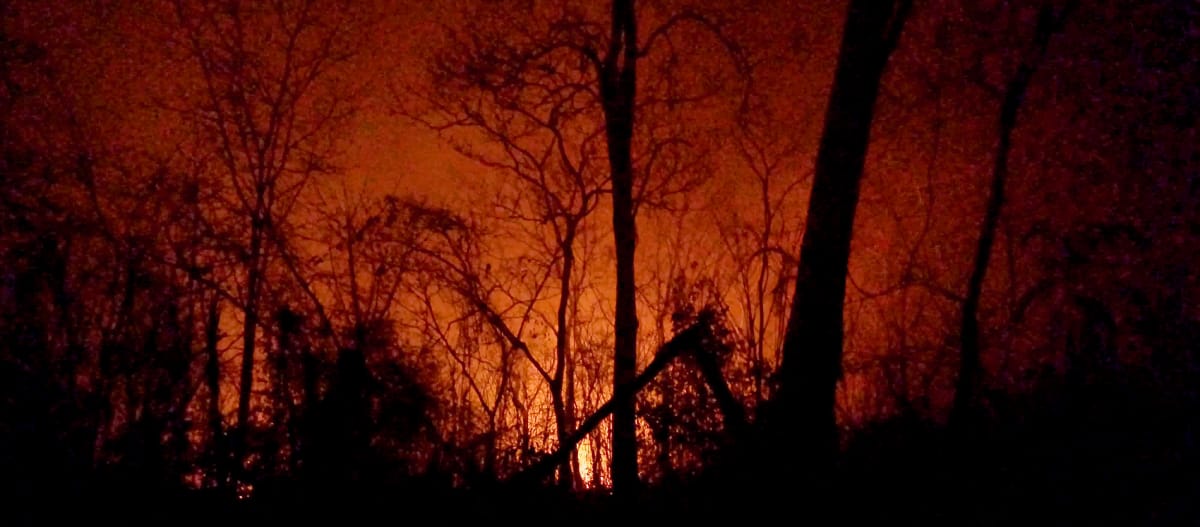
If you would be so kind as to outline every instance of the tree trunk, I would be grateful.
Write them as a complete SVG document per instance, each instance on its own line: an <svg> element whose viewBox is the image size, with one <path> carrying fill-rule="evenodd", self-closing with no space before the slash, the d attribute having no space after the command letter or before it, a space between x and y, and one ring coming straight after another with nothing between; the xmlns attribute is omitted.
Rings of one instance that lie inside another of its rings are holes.
<svg viewBox="0 0 1200 527"><path fill-rule="evenodd" d="M692 353L697 368L701 373L712 395L717 401L723 418L724 432L736 441L745 438L747 423L744 408L733 393L726 382L719 363L716 358L708 348L700 347Z"/></svg>
<svg viewBox="0 0 1200 527"><path fill-rule="evenodd" d="M1030 81L1045 52L1051 36L1060 28L1073 3L1056 16L1049 5L1044 6L1039 15L1032 54L1024 59L1005 88L997 129L999 138L994 162L990 191L966 294L962 303L960 335L961 342L959 370L951 415L951 426L960 431L970 428L976 413L977 393L982 376L978 309L994 243L997 226L1004 202L1012 133Z"/></svg>
<svg viewBox="0 0 1200 527"><path fill-rule="evenodd" d="M302 436L299 454L303 462L307 462L311 448L311 441L314 436L318 422L318 415L320 398L319 389L319 363L312 349L306 345L303 349L301 357L301 363L303 371L303 409L301 413L302 420L300 430Z"/></svg>
<svg viewBox="0 0 1200 527"><path fill-rule="evenodd" d="M566 404L564 400L564 377L566 370L566 360L570 335L567 313L571 297L571 281L574 264L574 242L576 227L574 221L570 219L561 243L563 254L559 303L557 310L557 328L555 369L550 386L558 444L563 445L569 434ZM558 483L560 487L570 488L574 480L572 464L568 458L559 466Z"/></svg>
<svg viewBox="0 0 1200 527"><path fill-rule="evenodd" d="M208 420L212 441L210 448L217 465L213 468L217 471L216 478L219 486L224 484L223 470L224 466L224 448L222 414L220 403L220 367L219 346L220 302L215 295L209 303L205 328L205 352L206 356L205 377L209 393Z"/></svg>
<svg viewBox="0 0 1200 527"><path fill-rule="evenodd" d="M635 380L638 324L636 309L634 262L636 243L636 229L633 191L632 140L635 114L637 39L634 0L612 0L612 26L610 46L604 62L601 83L609 161L612 179L613 217L616 263L616 290L613 394L624 391ZM631 397L616 399L613 412L612 439L612 481L614 494L627 496L638 484L635 400Z"/></svg>
<svg viewBox="0 0 1200 527"><path fill-rule="evenodd" d="M258 319L258 294L261 277L260 267L262 235L255 219L254 231L251 236L249 268L247 274L247 285L244 314L243 333L243 346L241 362L237 420L233 437L233 457L234 469L240 473L243 467L244 457L246 453L253 381L254 357Z"/></svg>
<svg viewBox="0 0 1200 527"><path fill-rule="evenodd" d="M562 383L552 383L550 387L552 403L552 409L555 417L556 433L556 439L560 445L565 443L568 437L569 432L566 428L566 414L565 405L562 394ZM558 478L556 482L558 486L566 489L570 489L573 481L573 476L569 459L563 459L558 468Z"/></svg>
<svg viewBox="0 0 1200 527"><path fill-rule="evenodd" d="M566 385L565 390L565 406L566 430L573 431L576 425L576 394L575 377L576 365L574 356L569 356L567 366L565 381ZM573 488L578 489L582 489L584 484L583 476L581 472L580 461L578 450L573 450L569 461L574 479L573 482Z"/></svg>
<svg viewBox="0 0 1200 527"><path fill-rule="evenodd" d="M276 400L273 414L276 421L274 424L281 427L282 433L286 436L284 441L288 446L288 466L291 473L298 473L299 465L299 444L300 440L295 417L295 403L292 396L291 377L289 373L289 356L293 354L299 322L294 318L295 314L284 308L277 313L277 349L275 349L275 373L273 385Z"/></svg>
<svg viewBox="0 0 1200 527"><path fill-rule="evenodd" d="M789 453L791 469L808 471L807 476L818 476L831 466L837 447L835 404L836 388L841 376L844 294L853 225L876 98L888 58L894 48L911 4L907 1L854 0L850 3L818 155L800 255L796 287L784 342L781 395L786 419L775 424L789 441L780 451Z"/></svg>
<svg viewBox="0 0 1200 527"><path fill-rule="evenodd" d="M561 446L568 435L566 409L564 398L564 379L569 331L567 314L570 298L570 283L574 260L573 246L575 229L574 223L568 223L564 237L560 240L560 247L563 252L562 269L560 275L560 294L556 317L556 339L555 370L548 382L555 421L556 439ZM572 468L568 459L559 465L557 484L561 487L570 488L573 480Z"/></svg>

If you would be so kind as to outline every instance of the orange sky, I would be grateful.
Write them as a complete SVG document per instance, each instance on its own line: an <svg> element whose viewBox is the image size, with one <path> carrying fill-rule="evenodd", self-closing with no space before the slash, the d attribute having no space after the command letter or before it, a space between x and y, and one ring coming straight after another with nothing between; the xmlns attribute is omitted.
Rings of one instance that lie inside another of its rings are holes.
<svg viewBox="0 0 1200 527"><path fill-rule="evenodd" d="M498 178L482 176L479 166L454 152L438 135L395 113L396 89L423 82L423 68L431 49L436 48L439 24L454 25L459 2L377 1L378 18L361 56L350 67L357 78L371 81L358 118L344 132L344 155L340 161L349 185L377 194L393 192L403 196L417 196L462 209L486 210ZM171 55L172 19L164 5L117 2L100 6L71 2L15 1L18 9L30 14L30 34L38 35L70 76L61 83L66 99L74 101L98 132L99 142L124 147L170 148L185 132L162 106L178 90L188 90L186 66L165 59ZM781 181L805 176L815 154L841 26L841 1L774 0L758 2L738 15L745 18L737 25L749 47L761 46L772 58L760 83L769 105L780 111L776 136L794 139L798 145ZM881 288L889 283L889 261L908 250L897 234L919 224L924 181L911 172L921 166L920 154L905 156L904 144L927 133L903 118L890 118L879 128L890 142L882 149L875 147L865 183L851 272L865 288ZM684 223L648 211L640 217L639 281L649 282L656 273L694 261L728 270L734 264L720 256L717 223L738 214L754 217L757 190L727 142L717 156L717 172L707 186L690 200L695 209ZM963 246L944 234L969 232L962 223L938 222L944 230L935 249L944 263L961 258ZM781 212L780 222L793 231L801 226L803 185L788 210ZM939 183L962 180L975 167L940 165ZM949 186L950 191L983 203L975 185ZM611 251L611 240L600 234L595 241L595 253L602 256ZM901 105L883 103L880 115L907 117ZM653 342L654 324L643 315L642 343ZM597 312L612 312L604 300L605 287L596 287ZM610 221L602 207L592 221L604 233ZM611 271L595 264L589 270L601 285ZM671 245L680 225L687 226L687 240ZM969 130L952 130L961 140Z"/></svg>

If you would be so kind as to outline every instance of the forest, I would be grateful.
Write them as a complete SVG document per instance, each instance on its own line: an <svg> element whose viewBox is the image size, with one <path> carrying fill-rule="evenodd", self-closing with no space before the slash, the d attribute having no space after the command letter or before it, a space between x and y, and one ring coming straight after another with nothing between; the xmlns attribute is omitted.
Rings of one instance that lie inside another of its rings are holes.
<svg viewBox="0 0 1200 527"><path fill-rule="evenodd" d="M946 524L1182 525L1200 518L1200 2L1157 0L0 0L0 525L228 525L507 522L572 524L679 521Z"/></svg>

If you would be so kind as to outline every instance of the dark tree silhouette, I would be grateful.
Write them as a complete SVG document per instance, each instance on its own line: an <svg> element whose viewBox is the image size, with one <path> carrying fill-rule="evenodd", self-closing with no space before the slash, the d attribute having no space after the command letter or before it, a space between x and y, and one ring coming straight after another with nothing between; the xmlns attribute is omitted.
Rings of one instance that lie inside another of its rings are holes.
<svg viewBox="0 0 1200 527"><path fill-rule="evenodd" d="M1044 5L1039 13L1031 47L1023 53L1018 68L1003 89L1003 98L997 123L998 143L996 148L988 199L966 292L961 305L960 354L958 374L951 418L957 428L969 427L974 413L982 370L980 359L980 335L978 311L995 239L997 227L1005 200L1005 188L1009 170L1008 165L1012 134L1028 87L1046 52L1051 37L1061 29L1070 11L1074 9L1078 2L1072 2L1057 11L1051 4Z"/></svg>
<svg viewBox="0 0 1200 527"><path fill-rule="evenodd" d="M830 511L840 522L949 520L957 522L1194 523L1200 478L1200 285L1193 267L1200 236L1200 158L1195 147L1200 106L1198 5L1169 0L936 2L918 13L912 0L695 2L691 0L533 0L430 3L446 30L397 40L358 29L408 27L425 12L346 0L92 2L0 0L0 501L0 524L179 522L213 525L356 521L358 515L507 521L538 515L558 522L625 521L659 510L675 521ZM380 124L439 135L473 162L462 174L442 172L461 159L408 136L395 146L414 148L410 194L387 194L376 153L356 148L381 139ZM406 79L432 57L434 82L412 92L426 127L360 112L389 95L372 82L382 70ZM811 104L827 106L820 138L799 121ZM833 69L832 81L800 71L812 43L813 69ZM793 212L812 180L806 222ZM841 36L822 27L845 15Z"/></svg>
<svg viewBox="0 0 1200 527"><path fill-rule="evenodd" d="M795 292L784 341L781 393L785 422L776 424L792 431L786 434L791 445L776 445L786 452L795 452L792 469L818 470L832 462L838 444L834 401L842 370L843 310L851 237L877 93L889 58L897 44L912 4L910 0L887 1L855 0L850 3L819 149L801 249Z"/></svg>
<svg viewBox="0 0 1200 527"><path fill-rule="evenodd" d="M198 71L199 96L181 103L183 116L193 123L215 159L227 192L221 198L226 210L212 215L229 219L224 235L238 241L228 248L240 266L235 296L242 311L241 354L236 420L231 436L235 470L241 470L247 451L255 377L255 360L270 266L292 212L313 176L330 172L329 164L336 145L334 130L353 112L352 91L343 86L331 87L327 81L353 56L357 28L352 13L313 1L281 1L259 4L225 0L201 6L181 1L173 2L183 48Z"/></svg>
<svg viewBox="0 0 1200 527"><path fill-rule="evenodd" d="M637 21L634 0L612 0L611 36L600 75L612 186L613 229L616 251L616 296L613 383L614 394L626 391L636 375L637 344L638 327L634 262L637 234L633 197L634 181L632 154L638 58ZM635 401L631 396L617 400L613 414L612 441L612 477L614 492L627 493L638 485Z"/></svg>
<svg viewBox="0 0 1200 527"><path fill-rule="evenodd" d="M720 24L691 8L671 9L639 49L635 3L620 0L608 6L607 16L567 1L537 3L529 27L521 19L489 18L484 22L467 21L465 31L449 32L453 42L433 62L434 87L415 91L431 105L435 118L404 110L435 130L465 129L480 133L482 141L457 142L457 150L486 167L506 174L515 182L500 206L506 219L523 222L522 230L547 232L550 271L558 267L558 303L553 323L556 338L553 364L536 356L521 339L505 337L523 353L550 390L558 441L562 442L573 427L572 378L568 373L576 357L569 351L572 329L568 314L575 297L570 287L578 268L578 245L589 229L588 220L604 192L612 192L616 277L613 387L635 375L638 333L634 265L636 249L636 215L641 204L658 209L692 190L704 179L696 141L672 120L685 113L681 107L712 98L714 89L677 71L683 54L672 41L682 25L693 24L736 57L737 48L722 36ZM615 464L623 466L617 488L637 479L635 411L619 400L613 423ZM492 306L479 292L479 276L463 275L466 297L503 336L520 334L504 323L501 306ZM638 96L637 66L654 48L649 96ZM572 472L568 462L559 471L565 476ZM550 15L542 28L543 10ZM607 155L608 164L595 163Z"/></svg>
<svg viewBox="0 0 1200 527"><path fill-rule="evenodd" d="M558 274L558 297L552 324L555 335L553 361L547 365L519 338L509 323L495 313L502 311L487 301L481 275L459 273L459 282L471 286L463 290L467 302L482 305L488 321L524 354L549 389L557 440L563 443L574 426L575 411L571 391L573 380L567 373L577 359L571 347L573 321L568 309L575 300L577 258L587 221L599 205L610 179L601 161L603 130L593 118L594 102L589 85L576 79L589 73L575 70L560 57L552 56L553 43L534 42L531 50L514 50L509 43L497 43L485 37L486 31L471 27L461 39L433 62L437 86L428 98L439 121L433 123L425 116L416 117L434 129L464 129L482 132L488 143L498 146L498 153L469 144L457 144L460 153L486 167L502 172L512 183L512 191L496 205L503 211L499 219L518 223L524 233L533 233L532 253L519 258L522 263L545 265L547 275ZM575 468L579 461L574 458L560 466L558 483L565 487L582 486ZM529 317L540 313L529 313L520 323L523 327ZM544 67L530 68L539 61L545 61Z"/></svg>
<svg viewBox="0 0 1200 527"><path fill-rule="evenodd" d="M207 390L208 402L206 415L210 438L209 455L209 468L217 485L223 485L227 461L225 457L226 450L220 383L221 376L220 359L220 326L221 314L219 297L214 294L205 309L204 340L204 356L205 360L204 379Z"/></svg>

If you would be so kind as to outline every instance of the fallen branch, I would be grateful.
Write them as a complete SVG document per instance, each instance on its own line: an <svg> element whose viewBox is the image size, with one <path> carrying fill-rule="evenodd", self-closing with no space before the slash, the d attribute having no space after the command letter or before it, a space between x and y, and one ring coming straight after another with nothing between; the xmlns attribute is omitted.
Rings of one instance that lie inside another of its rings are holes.
<svg viewBox="0 0 1200 527"><path fill-rule="evenodd" d="M621 387L608 401L582 422L579 426L556 451L511 477L508 481L516 483L538 483L551 474L557 466L566 460L577 445L614 411L618 403L633 397L666 368L671 361L686 350L699 348L703 340L709 334L709 321L704 317L676 335L661 347L649 365L629 384Z"/></svg>

